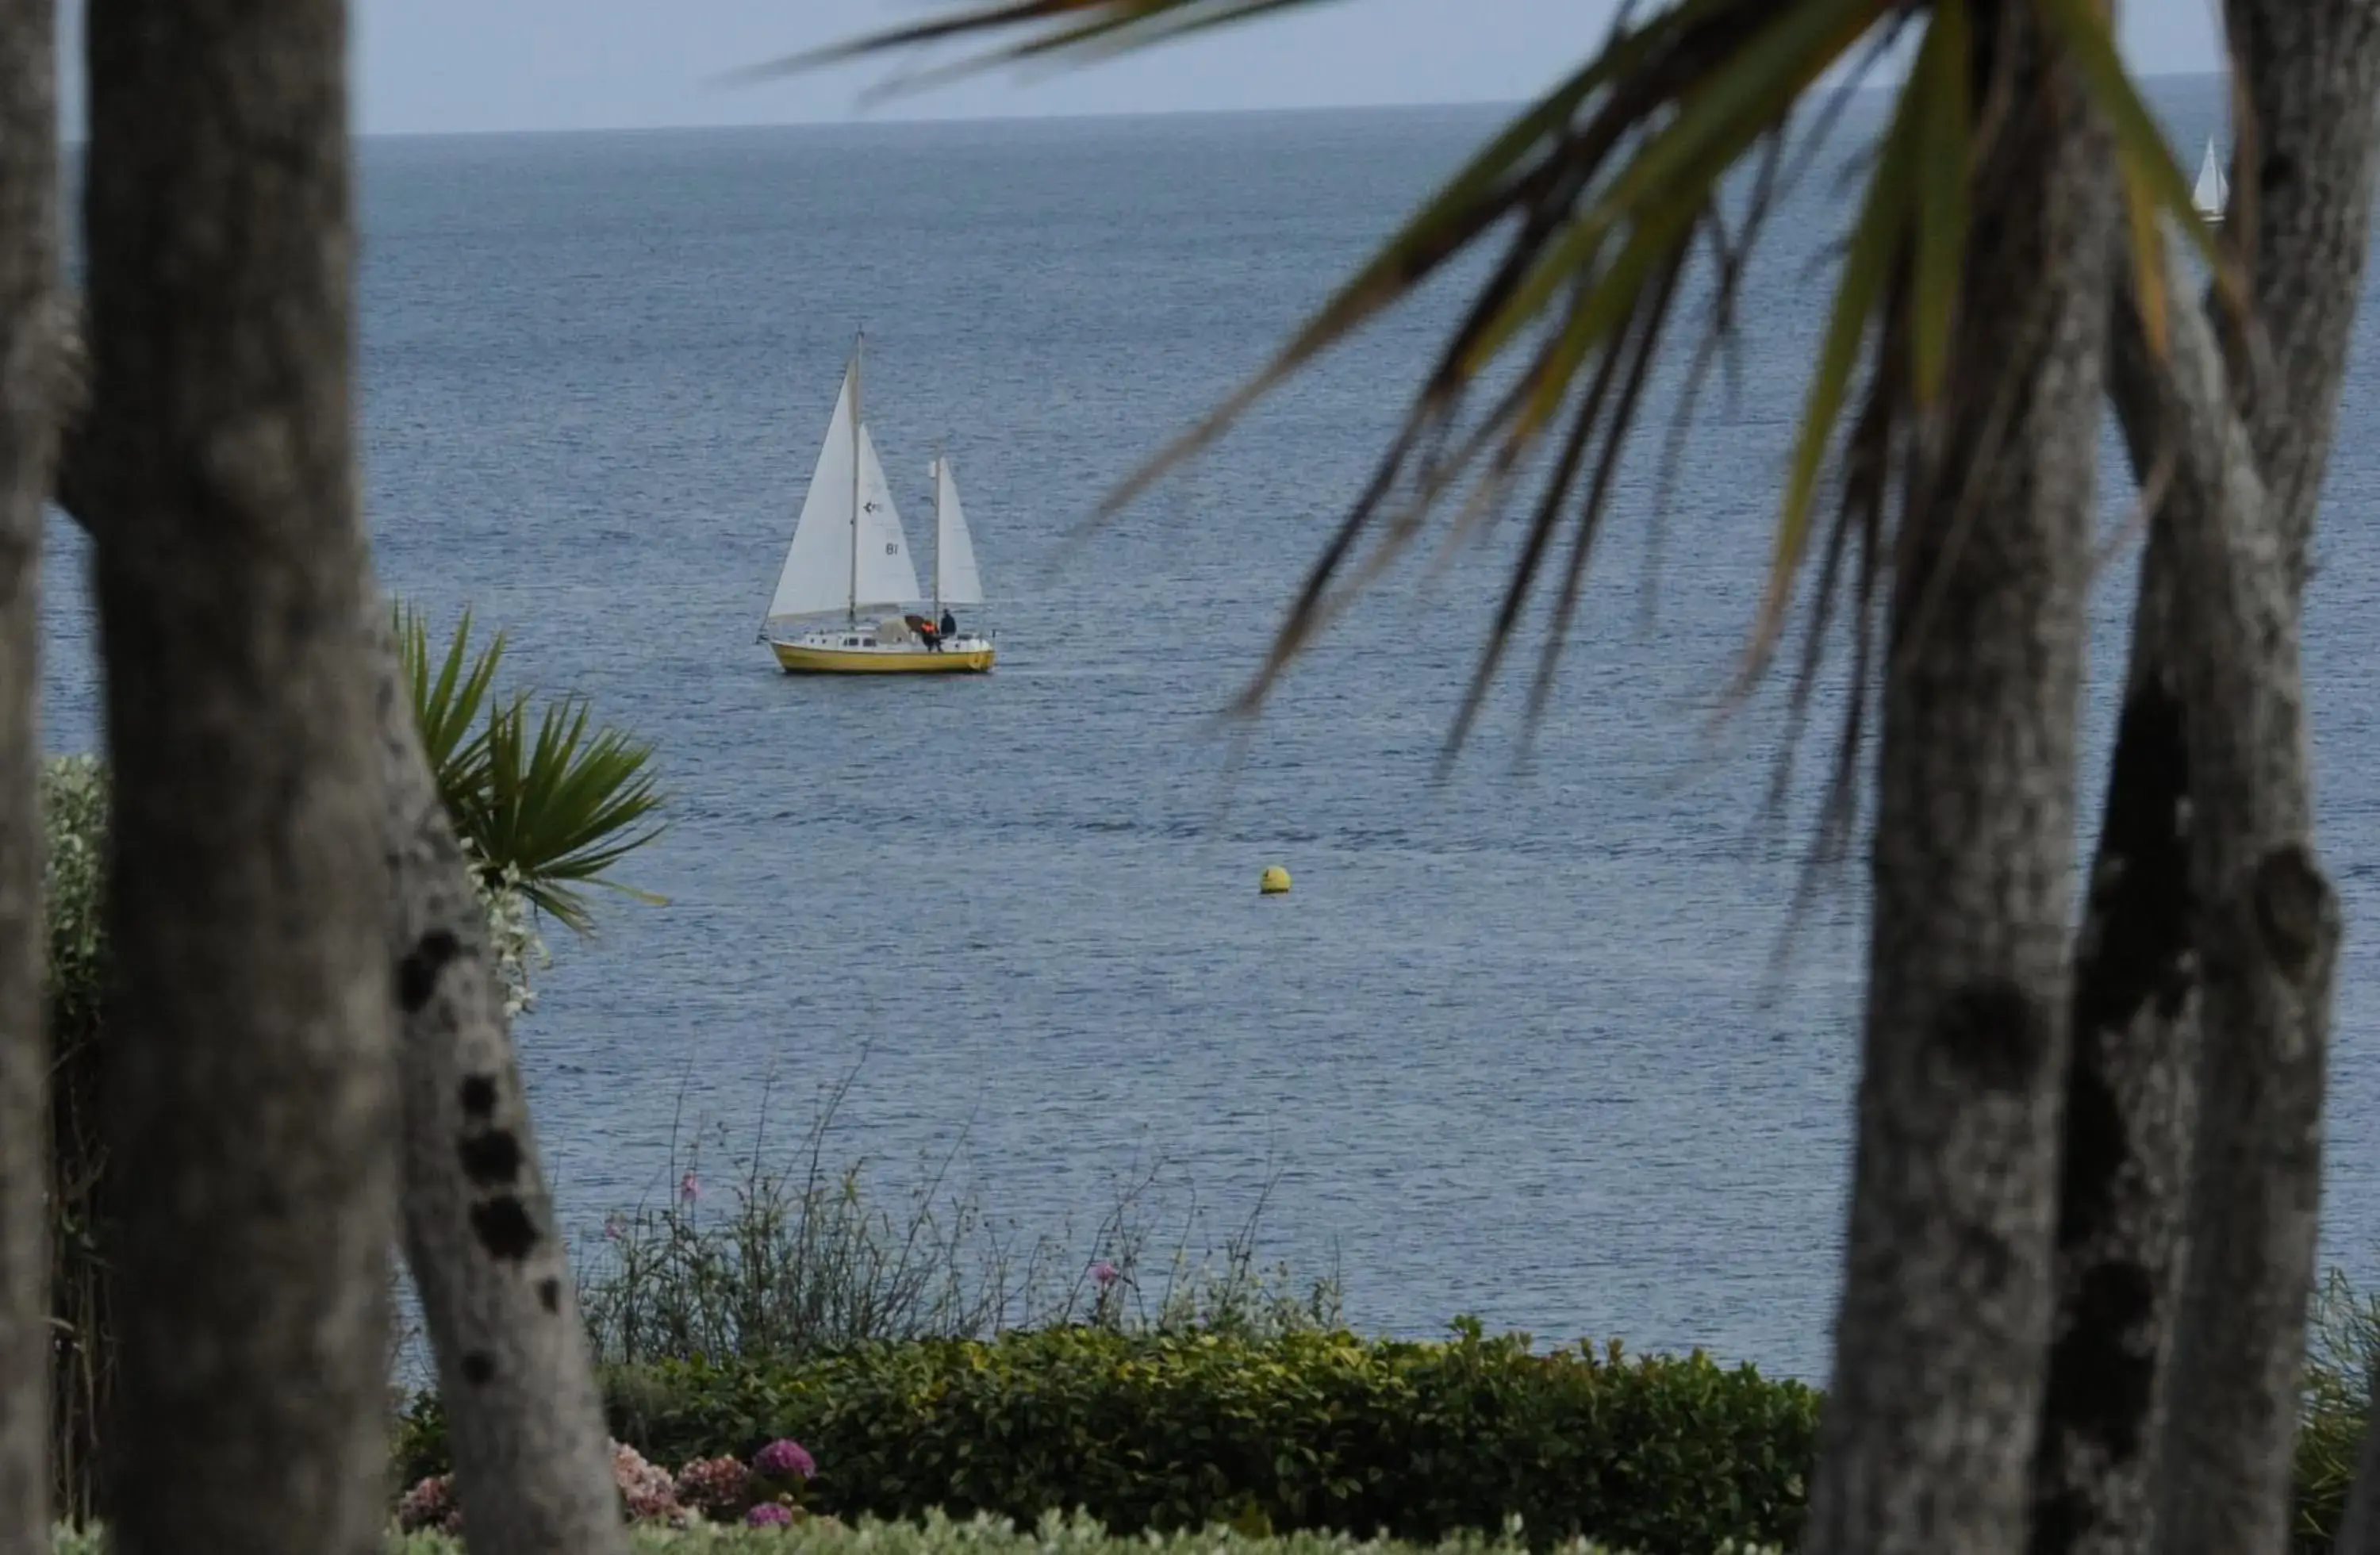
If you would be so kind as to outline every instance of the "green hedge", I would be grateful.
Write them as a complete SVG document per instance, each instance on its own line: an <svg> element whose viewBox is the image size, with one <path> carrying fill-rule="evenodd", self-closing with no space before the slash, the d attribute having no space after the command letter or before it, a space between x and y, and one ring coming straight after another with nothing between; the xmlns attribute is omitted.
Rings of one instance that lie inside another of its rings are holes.
<svg viewBox="0 0 2380 1555"><path fill-rule="evenodd" d="M661 1464L728 1451L744 1456L778 1435L805 1442L821 1465L810 1504L845 1517L991 1514L1030 1524L1047 1511L1080 1511L1122 1534L1224 1522L1434 1541L1465 1530L1497 1530L1516 1514L1535 1545L1585 1537L1649 1555L1701 1555L1725 1540L1789 1544L1796 1535L1814 1445L1818 1397L1809 1389L1693 1357L1624 1359L1616 1349L1533 1354L1524 1336L1485 1339L1474 1324L1447 1344L1366 1341L1343 1332L1251 1341L1209 1334L1135 1337L1081 1328L1014 1334L992 1342L928 1342L880 1345L774 1368L672 1364L611 1375L605 1387L613 1433ZM407 1482L446 1466L435 1401L417 1403L402 1436L400 1471Z"/></svg>

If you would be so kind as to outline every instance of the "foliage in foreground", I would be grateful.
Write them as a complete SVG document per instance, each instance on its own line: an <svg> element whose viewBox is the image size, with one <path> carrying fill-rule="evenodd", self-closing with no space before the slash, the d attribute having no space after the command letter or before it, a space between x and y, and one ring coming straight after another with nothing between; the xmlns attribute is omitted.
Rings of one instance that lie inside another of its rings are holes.
<svg viewBox="0 0 2380 1555"><path fill-rule="evenodd" d="M1489 1339L1466 1323L1452 1342L1419 1343L1304 1331L1258 1340L1208 1332L1127 1334L1087 1327L1011 1334L998 1340L877 1344L786 1366L676 1363L611 1370L605 1383L613 1434L662 1464L754 1450L774 1437L796 1438L818 1456L807 1504L842 1518L993 1514L1029 1523L1051 1509L1076 1510L1128 1535L1257 1519L1272 1529L1338 1529L1426 1540L1502 1527L1515 1515L1537 1548L1588 1536L1649 1555L1699 1555L1728 1539L1788 1543L1797 1531L1815 1441L1817 1394L1801 1384L1720 1367L1704 1355L1624 1359L1616 1349L1533 1353L1524 1334ZM432 1399L411 1409L399 1440L401 1483L444 1469L443 1428Z"/></svg>
<svg viewBox="0 0 2380 1555"><path fill-rule="evenodd" d="M683 1530L641 1525L630 1532L630 1547L640 1555L1520 1555L1523 1545L1509 1533L1491 1537L1470 1533L1426 1546L1305 1532L1278 1537L1253 1537L1223 1527L1159 1536L1117 1537L1088 1519L1065 1519L1052 1514L1023 1527L993 1518L953 1521L936 1515L918 1524L864 1521L854 1527L820 1518L782 1529L698 1528ZM390 1537L387 1555L462 1555L460 1540L431 1533ZM103 1536L60 1529L55 1555L104 1555ZM1694 1555L1780 1555L1776 1547L1721 1546ZM1603 1547L1581 1543L1568 1547L1562 1555L1621 1555Z"/></svg>
<svg viewBox="0 0 2380 1555"><path fill-rule="evenodd" d="M1521 1338L1488 1341L1467 1329L1452 1346L1370 1344L1339 1332L1219 1335L1192 1328L1125 1332L1087 1329L1012 1336L997 1343L879 1343L804 1365L671 1363L610 1369L606 1391L614 1430L668 1462L737 1452L779 1429L820 1444L825 1472L809 1500L824 1511L906 1517L941 1507L1028 1518L1055 1506L1087 1507L1123 1530L1178 1529L1225 1517L1290 1528L1386 1528L1418 1537L1479 1537L1517 1509L1531 1537L1556 1538L1575 1524L1647 1552L1704 1548L1730 1537L1791 1538L1813 1452L1817 1393L1693 1358L1618 1366L1583 1352L1530 1357ZM2335 1271L2314 1303L2296 1475L2293 1550L2328 1552L2343 1510L2380 1361L2380 1297L2359 1294ZM397 1441L406 1484L443 1467L445 1449L435 1398L416 1400Z"/></svg>

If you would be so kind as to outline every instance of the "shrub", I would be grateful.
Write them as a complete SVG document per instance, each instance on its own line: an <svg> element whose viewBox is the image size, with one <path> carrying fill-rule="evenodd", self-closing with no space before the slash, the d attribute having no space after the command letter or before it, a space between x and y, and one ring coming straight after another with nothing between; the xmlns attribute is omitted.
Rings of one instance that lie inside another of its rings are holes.
<svg viewBox="0 0 2380 1555"><path fill-rule="evenodd" d="M1506 1537L1464 1537L1435 1547L1388 1543L1307 1533L1275 1538L1249 1537L1225 1529L1179 1534L1155 1540L1117 1537L1089 1521L1050 1518L1022 1528L991 1519L959 1523L934 1517L920 1525L862 1525L855 1529L827 1519L798 1520L789 1526L674 1529L640 1526L630 1530L630 1548L639 1555L836 1555L862 1548L871 1555L1518 1555L1518 1546ZM387 1555L461 1555L461 1541L432 1532L391 1537ZM59 1530L56 1555L102 1555L103 1544L98 1533ZM1694 1555L1779 1555L1777 1550L1749 1549L1698 1550ZM1597 1549L1578 1545L1566 1555L1599 1555Z"/></svg>
<svg viewBox="0 0 2380 1555"><path fill-rule="evenodd" d="M1617 1349L1533 1353L1524 1335L1489 1339L1467 1323L1451 1343L1366 1341L1343 1332L1295 1332L1262 1341L1209 1332L1132 1334L1083 1327L1011 1334L1001 1339L878 1344L783 1367L674 1363L611 1370L605 1387L613 1434L661 1462L752 1452L775 1436L795 1436L818 1454L807 1503L841 1518L990 1514L1030 1522L1050 1510L1079 1511L1126 1535L1235 1522L1243 1527L1344 1530L1426 1540L1502 1527L1515 1515L1537 1547L1586 1536L1652 1555L1699 1555L1727 1539L1787 1542L1796 1535L1815 1436L1816 1394L1703 1357L1624 1359ZM408 1479L443 1466L433 1403L425 1400L407 1422Z"/></svg>
<svg viewBox="0 0 2380 1555"><path fill-rule="evenodd" d="M109 787L105 767L88 755L51 759L42 769L39 796L44 833L45 1005L53 1057L50 1074L50 1300L56 1338L51 1372L53 1504L78 1520L94 1511L100 1425L113 1394L114 1351L103 1245L107 1219L103 1125L104 1079L102 1004L110 966L103 926Z"/></svg>

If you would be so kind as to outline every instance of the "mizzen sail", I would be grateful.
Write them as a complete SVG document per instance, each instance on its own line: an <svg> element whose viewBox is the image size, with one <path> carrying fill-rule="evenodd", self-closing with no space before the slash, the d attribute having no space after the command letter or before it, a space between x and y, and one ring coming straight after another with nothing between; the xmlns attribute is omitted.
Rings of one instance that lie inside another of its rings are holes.
<svg viewBox="0 0 2380 1555"><path fill-rule="evenodd" d="M944 604L978 605L985 601L975 554L949 458L945 456L934 460L932 471L936 483L936 543L937 599Z"/></svg>

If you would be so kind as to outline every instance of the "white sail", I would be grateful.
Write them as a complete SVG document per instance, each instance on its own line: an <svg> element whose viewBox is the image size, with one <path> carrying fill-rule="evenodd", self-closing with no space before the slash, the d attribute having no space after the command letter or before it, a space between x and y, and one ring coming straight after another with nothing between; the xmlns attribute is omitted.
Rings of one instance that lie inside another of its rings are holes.
<svg viewBox="0 0 2380 1555"><path fill-rule="evenodd" d="M859 552L856 568L847 586L857 608L909 604L921 599L916 573L887 479L865 423L859 430L861 513L857 530Z"/></svg>
<svg viewBox="0 0 2380 1555"><path fill-rule="evenodd" d="M768 613L770 619L845 613L852 604L854 467L853 403L855 386L853 370L848 366Z"/></svg>
<svg viewBox="0 0 2380 1555"><path fill-rule="evenodd" d="M969 533L949 459L943 456L934 461L931 472L937 483L936 505L937 533L936 544L937 598L944 604L978 605L984 602L982 587Z"/></svg>
<svg viewBox="0 0 2380 1555"><path fill-rule="evenodd" d="M2216 159L2215 144L2211 137L2207 142L2193 192L2193 203L2203 215L2218 216L2224 209L2228 193L2224 176Z"/></svg>

